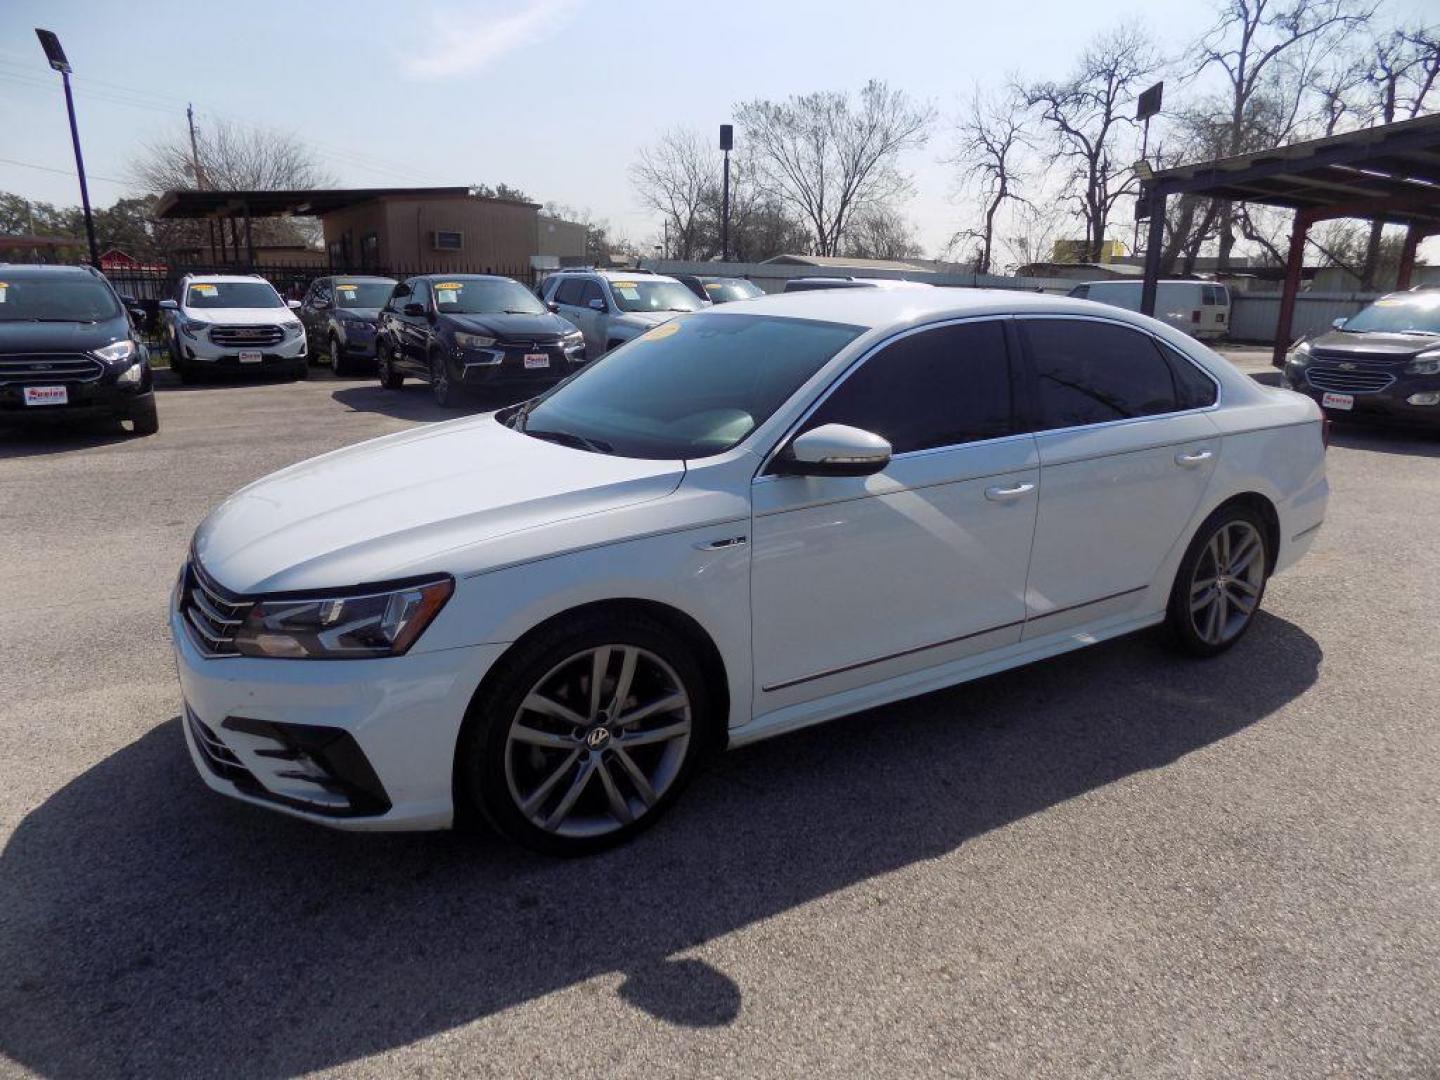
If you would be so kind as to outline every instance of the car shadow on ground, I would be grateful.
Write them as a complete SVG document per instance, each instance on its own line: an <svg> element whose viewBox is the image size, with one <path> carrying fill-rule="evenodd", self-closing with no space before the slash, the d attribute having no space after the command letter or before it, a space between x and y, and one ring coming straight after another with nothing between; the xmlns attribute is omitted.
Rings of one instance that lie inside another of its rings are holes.
<svg viewBox="0 0 1440 1080"><path fill-rule="evenodd" d="M743 1008L743 987L687 949L856 883L957 849L972 838L1140 771L1158 769L1256 723L1305 692L1316 681L1322 650L1302 629L1264 614L1237 650L1203 663L1174 656L1149 635L1125 639L724 755L701 776L666 821L631 845L594 858L562 862L532 855L485 836L339 834L211 795L194 775L174 718L67 784L21 821L0 859L0 1052L42 1074L90 1077L227 1074L282 1076L338 1065L430 1036L598 976L615 977L620 1000L670 1023L692 1027L727 1025Z"/></svg>
<svg viewBox="0 0 1440 1080"><path fill-rule="evenodd" d="M400 419L425 422L453 419L496 410L523 400L531 394L523 390L479 392L463 397L456 407L442 407L436 404L427 385L408 381L400 390L388 390L373 381L369 384L348 386L332 392L332 398L353 411L378 413Z"/></svg>
<svg viewBox="0 0 1440 1080"><path fill-rule="evenodd" d="M120 421L106 418L91 418L83 420L32 421L19 425L0 425L0 460L59 454L130 442L144 443L147 436L138 436L124 427Z"/></svg>
<svg viewBox="0 0 1440 1080"><path fill-rule="evenodd" d="M1440 420L1435 428L1429 430L1355 421L1338 421L1331 424L1330 446L1371 452L1419 457L1440 457Z"/></svg>

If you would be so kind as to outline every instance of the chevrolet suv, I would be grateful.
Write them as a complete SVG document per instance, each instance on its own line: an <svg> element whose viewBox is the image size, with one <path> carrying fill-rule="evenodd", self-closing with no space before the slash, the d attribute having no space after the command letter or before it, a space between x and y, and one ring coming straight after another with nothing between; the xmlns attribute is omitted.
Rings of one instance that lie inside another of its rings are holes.
<svg viewBox="0 0 1440 1080"><path fill-rule="evenodd" d="M136 435L152 435L159 429L147 349L134 324L140 310L127 312L121 297L101 274L89 267L0 265L0 423L46 418L55 419L106 417L130 421Z"/></svg>
<svg viewBox="0 0 1440 1080"><path fill-rule="evenodd" d="M547 278L541 288L541 295L553 311L574 325L584 334L587 357L592 359L672 318L678 313L697 311L710 305L674 278L636 270L615 271L586 269L560 271Z"/></svg>
<svg viewBox="0 0 1440 1080"><path fill-rule="evenodd" d="M300 301L285 301L270 283L257 275L186 275L180 282L175 299L162 300L159 307L166 312L171 368L184 383L203 373L236 373L246 371L281 371L299 380L309 373L305 328L295 313Z"/></svg>
<svg viewBox="0 0 1440 1080"><path fill-rule="evenodd" d="M1331 332L1295 343L1286 357L1283 373L1290 387L1314 398L1331 416L1379 419L1440 429L1440 289L1422 286L1410 291L1385 295L1347 320L1337 319Z"/></svg>

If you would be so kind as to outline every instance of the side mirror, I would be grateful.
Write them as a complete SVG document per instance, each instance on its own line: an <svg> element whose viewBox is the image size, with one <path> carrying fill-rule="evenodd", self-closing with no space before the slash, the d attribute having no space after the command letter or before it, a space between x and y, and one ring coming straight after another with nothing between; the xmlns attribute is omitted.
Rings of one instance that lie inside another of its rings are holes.
<svg viewBox="0 0 1440 1080"><path fill-rule="evenodd" d="M559 304L554 300L546 302L547 309L552 313L558 314L559 310Z"/></svg>
<svg viewBox="0 0 1440 1080"><path fill-rule="evenodd" d="M178 303L172 299L163 299L159 301L158 306L161 310L172 311L177 311L179 307Z"/></svg>
<svg viewBox="0 0 1440 1080"><path fill-rule="evenodd" d="M887 440L876 434L843 424L828 424L800 434L774 463L774 471L785 475L830 476L867 476L883 470L891 461L892 447Z"/></svg>
<svg viewBox="0 0 1440 1080"><path fill-rule="evenodd" d="M404 315L411 317L420 317L426 314L426 310L425 305L419 303L411 302L404 304L402 310Z"/></svg>
<svg viewBox="0 0 1440 1080"><path fill-rule="evenodd" d="M606 302L602 299L596 298L588 301L588 307L593 310L600 312L606 311L607 307Z"/></svg>
<svg viewBox="0 0 1440 1080"><path fill-rule="evenodd" d="M133 322L138 326L143 326L148 320L148 314L145 309L137 305L128 307L129 313Z"/></svg>
<svg viewBox="0 0 1440 1080"><path fill-rule="evenodd" d="M300 301L291 299L286 301L287 307L293 310L299 310L302 306Z"/></svg>
<svg viewBox="0 0 1440 1080"><path fill-rule="evenodd" d="M122 303L128 308L132 309L138 307L138 302L134 296L124 294L120 294L119 297Z"/></svg>
<svg viewBox="0 0 1440 1080"><path fill-rule="evenodd" d="M1347 324L1348 319L1344 317L1338 317L1332 321L1332 328L1336 330L1342 329Z"/></svg>

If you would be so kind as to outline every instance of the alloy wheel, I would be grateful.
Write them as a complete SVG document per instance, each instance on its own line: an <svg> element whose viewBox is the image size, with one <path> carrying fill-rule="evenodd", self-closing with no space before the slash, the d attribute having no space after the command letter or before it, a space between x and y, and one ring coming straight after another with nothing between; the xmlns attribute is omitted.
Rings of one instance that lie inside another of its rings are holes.
<svg viewBox="0 0 1440 1080"><path fill-rule="evenodd" d="M675 783L681 771L692 734L692 711L689 696L676 671L656 654L634 645L603 645L575 654L549 670L527 693L511 721L504 750L505 776L514 805L531 824L550 834L568 837L598 837L629 826L649 812Z"/></svg>
<svg viewBox="0 0 1440 1080"><path fill-rule="evenodd" d="M1191 622L1197 635L1208 645L1222 645L1238 636L1250 621L1258 605L1263 588L1266 566L1264 541L1256 527L1244 520L1231 520L1221 525L1208 542L1196 563L1189 596Z"/></svg>
<svg viewBox="0 0 1440 1080"><path fill-rule="evenodd" d="M450 394L450 381L448 367L443 357L437 357L432 360L431 369L431 381L434 398L437 404L444 406L449 404Z"/></svg>
<svg viewBox="0 0 1440 1080"><path fill-rule="evenodd" d="M331 337L328 341L328 361L332 369L335 374L340 374L343 364L337 339Z"/></svg>

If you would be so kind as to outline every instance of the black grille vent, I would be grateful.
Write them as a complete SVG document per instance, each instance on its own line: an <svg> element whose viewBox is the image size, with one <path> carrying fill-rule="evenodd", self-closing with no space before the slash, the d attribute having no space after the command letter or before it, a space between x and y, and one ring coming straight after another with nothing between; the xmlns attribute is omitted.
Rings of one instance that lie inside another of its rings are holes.
<svg viewBox="0 0 1440 1080"><path fill-rule="evenodd" d="M104 372L104 365L94 358L81 354L38 354L17 356L0 356L0 384L92 381L99 378Z"/></svg>
<svg viewBox="0 0 1440 1080"><path fill-rule="evenodd" d="M231 325L220 325L212 328L209 333L210 340L215 344L227 347L242 348L260 348L276 345L284 339L284 330L278 325L235 326Z"/></svg>
<svg viewBox="0 0 1440 1080"><path fill-rule="evenodd" d="M193 559L187 566L181 602L181 610L197 646L209 656L228 656L239 655L233 642L252 603L248 601L238 601L223 594L213 582L208 580Z"/></svg>
<svg viewBox="0 0 1440 1080"><path fill-rule="evenodd" d="M1312 365L1306 372L1307 381L1314 389L1347 393L1375 393L1387 388L1396 380L1393 374L1382 370L1364 369L1346 370L1336 366Z"/></svg>

